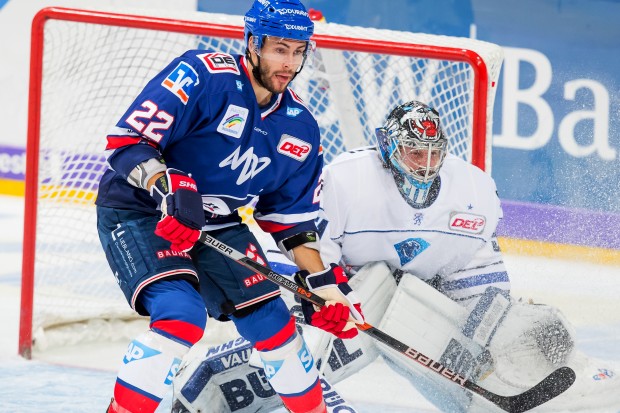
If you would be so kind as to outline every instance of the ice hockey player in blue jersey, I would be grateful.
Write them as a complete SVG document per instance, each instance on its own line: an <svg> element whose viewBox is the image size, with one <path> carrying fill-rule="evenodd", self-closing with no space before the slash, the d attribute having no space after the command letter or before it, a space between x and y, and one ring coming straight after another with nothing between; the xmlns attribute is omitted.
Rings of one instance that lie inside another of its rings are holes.
<svg viewBox="0 0 620 413"><path fill-rule="evenodd" d="M202 336L209 317L232 321L241 335L259 352L269 382L291 412L325 412L325 408L314 360L294 323L276 285L201 244L195 244L201 230L262 263L266 261L257 239L241 221L237 209L253 202L255 220L302 271L310 288L330 303L320 310L308 304L303 307L307 321L344 339L357 335L354 321L363 322L360 305L352 293L341 267L320 260L315 223L319 207L322 154L318 124L300 98L288 86L301 70L313 47L311 40L314 26L304 6L297 0L256 0L245 16L245 55L236 56L212 50L189 50L151 79L108 135L106 151L109 167L100 182L97 204L99 236L113 274L132 309L150 318L150 329L131 341L117 378L108 412L153 413L168 390L182 358Z"/></svg>

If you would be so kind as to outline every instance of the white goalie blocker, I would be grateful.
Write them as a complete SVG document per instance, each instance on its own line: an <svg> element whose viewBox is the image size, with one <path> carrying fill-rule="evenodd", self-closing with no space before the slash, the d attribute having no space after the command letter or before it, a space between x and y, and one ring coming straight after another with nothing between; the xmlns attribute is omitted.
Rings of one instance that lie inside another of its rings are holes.
<svg viewBox="0 0 620 413"><path fill-rule="evenodd" d="M349 282L363 304L363 311L369 323L443 365L494 392L505 395L517 394L534 385L558 367L568 365L577 371L577 382L564 394L537 408L539 412L564 410L573 411L601 411L606 407L620 405L620 369L605 362L589 358L574 349L574 334L571 327L558 310L548 306L514 301L491 287L471 311L461 306L416 277L399 271L393 273L383 262L365 266ZM325 400L330 412L356 412L355 408L338 394L333 385L364 368L381 355L390 367L403 376L426 398L442 411L478 413L501 410L420 364L392 350L365 334L359 334L354 339L342 340L313 327L299 324L321 372ZM208 411L229 412L267 412L279 410L283 404L269 385L257 357L255 363L249 342L239 339L210 349L204 359L189 361L181 370L175 381L173 413ZM292 314L303 324L299 304L285 294Z"/></svg>

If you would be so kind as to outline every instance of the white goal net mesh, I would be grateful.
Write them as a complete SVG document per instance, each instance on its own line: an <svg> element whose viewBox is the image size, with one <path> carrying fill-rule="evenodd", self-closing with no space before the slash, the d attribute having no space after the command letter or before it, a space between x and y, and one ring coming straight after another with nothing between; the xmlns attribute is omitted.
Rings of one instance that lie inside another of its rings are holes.
<svg viewBox="0 0 620 413"><path fill-rule="evenodd" d="M107 166L103 154L106 133L116 122L149 79L187 49L210 49L233 54L243 53L242 17L197 13L181 16L183 20L196 21L194 33L187 33L189 25L179 22L185 33L170 31L170 20L159 27L154 17L154 28L125 27L101 12L95 23L74 21L68 10L62 19L47 18L42 30L43 48L41 72L40 124L30 118L30 126L39 130L38 146L29 141L28 156L37 158L36 226L28 236L34 237L34 301L32 330L35 344L49 341L46 331L53 327L86 320L122 319L134 317L123 297L106 262L96 231L94 203L99 178ZM317 23L316 31L317 49L312 60L295 80L292 87L304 100L317 119L321 130L326 163L343 150L374 143L374 129L382 125L389 110L397 104L414 99L425 101L439 109L452 153L471 161L474 151L485 154L477 163L490 172L490 134L495 87L503 56L499 46L474 40ZM482 73L463 58L454 58L454 50L473 51L484 63L486 72ZM207 22L237 27L238 37L232 38L209 33ZM476 123L482 120L484 128L476 134Z"/></svg>

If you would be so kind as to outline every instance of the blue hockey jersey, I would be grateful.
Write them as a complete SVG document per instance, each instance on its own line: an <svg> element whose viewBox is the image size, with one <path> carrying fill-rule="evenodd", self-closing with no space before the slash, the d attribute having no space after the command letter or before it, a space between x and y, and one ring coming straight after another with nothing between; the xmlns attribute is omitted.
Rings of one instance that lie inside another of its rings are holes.
<svg viewBox="0 0 620 413"><path fill-rule="evenodd" d="M259 108L249 77L245 57L206 50L191 50L174 60L147 84L107 137L108 168L100 183L97 205L154 212L157 206L146 190L132 186L127 181L128 174L140 163L150 158L163 157L167 166L190 173L197 183L209 223L225 222L227 217L237 217L236 210L256 200L254 216L263 230L273 233L296 227L313 228L319 205L319 182L323 163L319 128L315 119L299 97L290 89L281 94L274 95L268 105Z"/></svg>

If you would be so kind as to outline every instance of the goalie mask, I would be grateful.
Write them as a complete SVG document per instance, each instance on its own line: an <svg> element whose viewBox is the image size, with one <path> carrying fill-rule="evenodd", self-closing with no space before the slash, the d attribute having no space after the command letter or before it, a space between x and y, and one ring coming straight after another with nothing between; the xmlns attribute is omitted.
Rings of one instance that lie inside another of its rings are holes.
<svg viewBox="0 0 620 413"><path fill-rule="evenodd" d="M447 149L447 140L441 126L438 112L434 109L423 103L416 101L411 101L394 108L390 113L384 126L376 130L378 147L384 166L392 171L401 194L409 204L417 208L429 206L428 198L433 192L438 190L439 182L435 182L446 155Z"/></svg>

